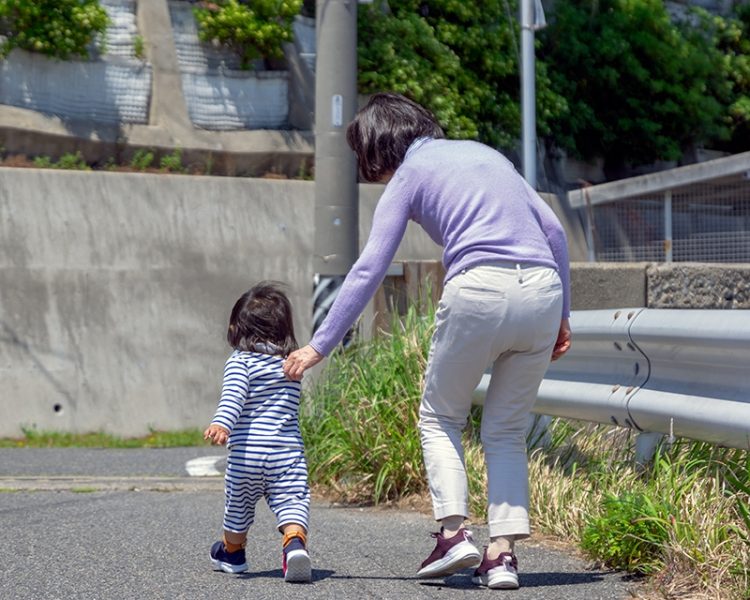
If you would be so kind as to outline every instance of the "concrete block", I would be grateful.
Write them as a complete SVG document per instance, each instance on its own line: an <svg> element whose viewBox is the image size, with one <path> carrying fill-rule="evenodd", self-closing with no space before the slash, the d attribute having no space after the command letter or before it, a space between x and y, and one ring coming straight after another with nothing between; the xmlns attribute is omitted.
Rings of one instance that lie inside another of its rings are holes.
<svg viewBox="0 0 750 600"><path fill-rule="evenodd" d="M646 273L647 263L571 263L571 310L584 310L633 307L646 307Z"/></svg>
<svg viewBox="0 0 750 600"><path fill-rule="evenodd" d="M733 309L750 309L750 264L667 263L649 265L646 270L647 286L647 308Z"/></svg>

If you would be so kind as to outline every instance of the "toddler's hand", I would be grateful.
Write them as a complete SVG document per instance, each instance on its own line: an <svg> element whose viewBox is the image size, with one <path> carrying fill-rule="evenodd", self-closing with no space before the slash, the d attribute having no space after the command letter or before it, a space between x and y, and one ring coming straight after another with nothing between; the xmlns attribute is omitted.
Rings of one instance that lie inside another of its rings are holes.
<svg viewBox="0 0 750 600"><path fill-rule="evenodd" d="M210 438L212 444L217 445L224 445L227 441L229 436L229 432L225 429L217 425L211 425L204 431L204 439L209 440Z"/></svg>

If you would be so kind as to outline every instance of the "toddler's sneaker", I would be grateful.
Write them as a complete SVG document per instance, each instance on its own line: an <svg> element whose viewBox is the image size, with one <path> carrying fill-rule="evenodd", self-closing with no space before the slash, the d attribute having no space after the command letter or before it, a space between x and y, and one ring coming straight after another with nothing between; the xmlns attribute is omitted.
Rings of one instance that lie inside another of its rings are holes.
<svg viewBox="0 0 750 600"><path fill-rule="evenodd" d="M427 559L421 564L421 568L417 573L417 578L434 578L447 576L469 567L476 567L480 562L481 556L473 541L470 531L463 528L453 537L445 539L442 528L440 532L431 534L437 541L436 547Z"/></svg>
<svg viewBox="0 0 750 600"><path fill-rule="evenodd" d="M492 560L488 559L486 550L482 561L473 576L472 581L475 585L485 586L491 589L519 589L518 568L517 559L513 553L501 553L497 559Z"/></svg>
<svg viewBox="0 0 750 600"><path fill-rule="evenodd" d="M228 573L240 573L248 570L248 566L246 562L245 548L232 552L227 551L223 541L217 541L212 546L210 550L210 557L215 570L221 570Z"/></svg>
<svg viewBox="0 0 750 600"><path fill-rule="evenodd" d="M305 546L305 538L298 531L288 536L285 534L283 545L283 558L282 567L285 581L293 583L310 583L312 579L311 561Z"/></svg>

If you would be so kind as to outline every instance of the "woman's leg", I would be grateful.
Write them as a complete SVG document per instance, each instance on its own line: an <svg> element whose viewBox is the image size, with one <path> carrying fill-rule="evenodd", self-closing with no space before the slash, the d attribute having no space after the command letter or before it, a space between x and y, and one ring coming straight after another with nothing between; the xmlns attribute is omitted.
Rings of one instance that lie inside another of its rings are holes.
<svg viewBox="0 0 750 600"><path fill-rule="evenodd" d="M442 523L447 537L456 532L468 513L468 490L462 442L462 434L471 408L473 393L490 361L492 335L488 333L487 320L502 318L504 299L503 294L480 292L466 285L473 285L472 271L452 279L447 283L439 304L425 378L425 386L421 404L419 426L425 464L433 505L434 518Z"/></svg>
<svg viewBox="0 0 750 600"><path fill-rule="evenodd" d="M490 558L504 552L512 551L514 540L529 536L528 505L529 501L526 435L531 411L542 379L550 361L550 357L561 319L561 293L558 275L551 269L533 268L526 270L519 270L516 281L508 286L510 309L503 330L498 335L498 357L494 363L483 411L481 434L488 474L488 512L491 543L487 553ZM512 345L506 348L507 340L512 340Z"/></svg>

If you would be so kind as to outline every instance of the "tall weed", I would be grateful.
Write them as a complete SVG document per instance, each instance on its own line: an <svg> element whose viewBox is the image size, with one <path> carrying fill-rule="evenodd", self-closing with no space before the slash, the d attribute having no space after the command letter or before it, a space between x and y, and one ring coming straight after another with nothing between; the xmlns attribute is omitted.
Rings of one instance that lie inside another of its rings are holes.
<svg viewBox="0 0 750 600"><path fill-rule="evenodd" d="M409 309L403 319L394 321L390 331L366 343L356 342L346 349L332 355L324 373L310 392L300 416L312 482L336 491L349 501L384 502L425 491L425 483L417 425L422 376L426 362L433 319L420 316L415 309Z"/></svg>

